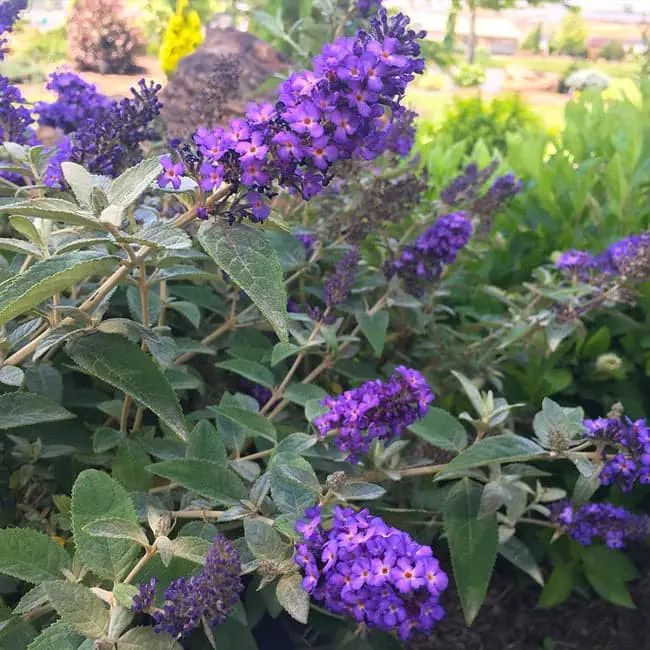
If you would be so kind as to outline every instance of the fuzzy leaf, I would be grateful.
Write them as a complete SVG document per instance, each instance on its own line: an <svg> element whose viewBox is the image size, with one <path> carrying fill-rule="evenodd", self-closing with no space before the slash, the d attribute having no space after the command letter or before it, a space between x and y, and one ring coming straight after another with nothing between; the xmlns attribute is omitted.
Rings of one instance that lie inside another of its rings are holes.
<svg viewBox="0 0 650 650"><path fill-rule="evenodd" d="M272 442L277 442L277 434L274 426L266 417L255 412L246 409L228 406L219 406L210 408L220 416L245 429L248 435L261 437Z"/></svg>
<svg viewBox="0 0 650 650"><path fill-rule="evenodd" d="M190 248L192 244L190 237L185 231L167 222L155 221L145 227L134 235L131 235L120 238L126 241L133 242L148 246L155 248L162 248L170 250L178 250Z"/></svg>
<svg viewBox="0 0 650 650"><path fill-rule="evenodd" d="M166 633L156 634L151 627L136 627L127 631L117 642L117 650L182 650L182 646Z"/></svg>
<svg viewBox="0 0 650 650"><path fill-rule="evenodd" d="M174 556L182 558L193 562L197 564L203 565L207 554L212 546L211 542L201 538L182 535L173 540L173 550Z"/></svg>
<svg viewBox="0 0 650 650"><path fill-rule="evenodd" d="M446 411L435 407L431 407L424 418L412 424L408 428L419 437L435 447L451 451L461 451L466 447L468 439L465 427L454 417Z"/></svg>
<svg viewBox="0 0 650 650"><path fill-rule="evenodd" d="M136 165L128 169L117 178L111 181L107 192L107 196L109 203L127 207L136 201L147 189L162 171L161 164L158 157L153 157L144 160Z"/></svg>
<svg viewBox="0 0 650 650"><path fill-rule="evenodd" d="M310 602L309 596L302 586L301 574L295 573L281 577L276 588L276 595L279 602L288 614L302 624L306 624L308 618Z"/></svg>
<svg viewBox="0 0 650 650"><path fill-rule="evenodd" d="M148 546L149 542L144 532L138 523L130 520L122 519L98 519L84 526L83 531L93 537L131 540L143 546Z"/></svg>
<svg viewBox="0 0 650 650"><path fill-rule="evenodd" d="M9 213L15 215L53 220L80 226L85 226L97 229L102 224L93 216L92 211L80 208L74 202L56 198L38 198L9 204L0 204L0 212Z"/></svg>
<svg viewBox="0 0 650 650"><path fill-rule="evenodd" d="M19 393L15 392L0 395L0 411L3 415L0 419L0 430L42 423L71 419L77 417L58 404L43 396L31 393Z"/></svg>
<svg viewBox="0 0 650 650"><path fill-rule="evenodd" d="M226 467L228 461L226 448L216 429L206 420L202 420L196 424L194 428L190 433L186 453L186 458L202 459L212 461Z"/></svg>
<svg viewBox="0 0 650 650"><path fill-rule="evenodd" d="M42 257L43 253L38 247L27 241L13 238L6 238L2 237L0 240L0 250L7 250L27 255L31 255L38 258Z"/></svg>
<svg viewBox="0 0 650 650"><path fill-rule="evenodd" d="M62 547L53 539L35 530L24 528L13 528L11 529L0 529L0 574L8 575L20 580L36 584L46 581L61 578L61 569L68 569L70 565L70 560L68 555Z"/></svg>
<svg viewBox="0 0 650 650"><path fill-rule="evenodd" d="M389 315L387 311L380 311L374 314L359 311L356 315L357 321L362 332L370 344L374 351L376 356L380 357L383 352L389 321Z"/></svg>
<svg viewBox="0 0 650 650"><path fill-rule="evenodd" d="M376 484L361 482L351 482L344 485L337 493L342 498L349 501L360 500L371 500L380 498L387 492L384 488Z"/></svg>
<svg viewBox="0 0 650 650"><path fill-rule="evenodd" d="M39 636L27 647L27 650L77 650L84 639L84 637L74 630L66 623L61 619L43 630Z"/></svg>
<svg viewBox="0 0 650 650"><path fill-rule="evenodd" d="M237 358L232 358L215 364L216 367L224 369L244 377L249 380L271 389L275 384L275 378L270 370L263 365L259 363L245 359Z"/></svg>
<svg viewBox="0 0 650 650"><path fill-rule="evenodd" d="M482 491L479 485L467 478L457 482L449 493L443 509L445 530L448 538L451 555L454 577L459 594L466 622L469 626L476 617L485 597L496 559L498 539L497 523L495 514L478 519Z"/></svg>
<svg viewBox="0 0 650 650"><path fill-rule="evenodd" d="M120 482L128 491L139 492L145 492L149 489L151 477L141 469L152 461L139 441L130 439L126 439L121 441L115 457L113 461L112 472L113 478Z"/></svg>
<svg viewBox="0 0 650 650"><path fill-rule="evenodd" d="M224 505L231 505L244 496L244 485L237 475L220 463L206 460L190 459L165 461L145 467L149 472L176 482L183 486Z"/></svg>
<svg viewBox="0 0 650 650"><path fill-rule="evenodd" d="M35 307L54 294L68 288L89 275L105 275L116 267L118 258L93 251L77 251L39 261L22 272L9 278L0 284L0 324L3 324Z"/></svg>
<svg viewBox="0 0 650 650"><path fill-rule="evenodd" d="M199 242L220 268L227 272L231 279L246 293L272 325L281 341L288 342L287 299L282 270L276 252L261 229L242 224L230 225L225 222L202 223L198 235Z"/></svg>
<svg viewBox="0 0 650 650"><path fill-rule="evenodd" d="M73 629L91 639L100 638L106 631L109 620L109 611L105 604L86 587L80 584L75 584L60 580L45 583L44 588L52 605L63 621Z"/></svg>
<svg viewBox="0 0 650 650"><path fill-rule="evenodd" d="M286 557L288 548L274 528L267 523L259 519L246 519L244 522L244 529L246 542L255 557L259 559L268 559L280 561Z"/></svg>
<svg viewBox="0 0 650 650"><path fill-rule="evenodd" d="M153 412L178 436L183 440L187 440L187 431L178 398L164 375L148 354L122 336L99 333L76 338L67 344L68 354L83 370L130 395Z"/></svg>
<svg viewBox="0 0 650 650"><path fill-rule="evenodd" d="M445 473L463 470L495 463L515 462L546 454L544 449L533 441L520 436L509 434L503 434L486 438L474 444L454 458L447 466Z"/></svg>
<svg viewBox="0 0 650 650"><path fill-rule="evenodd" d="M505 558L515 566L527 574L542 587L544 586L544 580L538 564L530 549L520 540L513 536L503 543L499 545L498 553Z"/></svg>
<svg viewBox="0 0 650 650"><path fill-rule="evenodd" d="M72 490L71 513L75 544L81 559L97 575L110 579L118 579L120 575L128 566L138 547L130 540L94 537L85 530L87 526L99 520L118 519L137 522L136 511L127 492L119 483L103 472L91 469L83 472L77 477Z"/></svg>
<svg viewBox="0 0 650 650"><path fill-rule="evenodd" d="M274 456L270 468L270 476L271 493L276 506L284 513L289 513L296 516L301 516L305 509L314 505L321 490L319 481L310 463L298 456L281 453Z"/></svg>

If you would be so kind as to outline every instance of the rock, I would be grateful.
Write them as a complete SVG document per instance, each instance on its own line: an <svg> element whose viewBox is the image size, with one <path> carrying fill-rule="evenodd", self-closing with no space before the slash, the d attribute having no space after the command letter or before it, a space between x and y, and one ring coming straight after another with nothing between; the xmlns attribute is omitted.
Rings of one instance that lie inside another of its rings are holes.
<svg viewBox="0 0 650 650"><path fill-rule="evenodd" d="M265 98L265 93L260 91L260 86L274 74L284 72L288 65L274 48L251 34L231 28L221 28L212 24L207 30L205 40L197 50L180 61L177 70L160 95L163 103L162 117L170 136L188 138L200 125L213 126L222 124L245 113L247 103ZM274 93L266 93L267 97Z"/></svg>

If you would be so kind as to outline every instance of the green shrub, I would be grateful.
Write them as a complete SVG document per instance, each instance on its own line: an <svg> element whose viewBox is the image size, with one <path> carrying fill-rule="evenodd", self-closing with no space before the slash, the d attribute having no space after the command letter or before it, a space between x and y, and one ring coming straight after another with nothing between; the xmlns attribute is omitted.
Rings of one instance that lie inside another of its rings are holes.
<svg viewBox="0 0 650 650"><path fill-rule="evenodd" d="M542 24L540 21L529 33L521 45L521 49L525 51L529 51L537 54L541 52Z"/></svg>
<svg viewBox="0 0 650 650"><path fill-rule="evenodd" d="M482 140L490 150L506 151L506 134L524 132L535 133L542 130L542 121L519 95L509 95L486 101L480 96L476 96L464 98L456 97L448 108L443 122L436 130L438 134L446 136L453 142L465 141L465 151L470 152L478 140Z"/></svg>
<svg viewBox="0 0 650 650"><path fill-rule="evenodd" d="M608 61L620 61L624 59L626 54L625 50L619 41L611 40L603 46L599 53L599 57L600 57Z"/></svg>
<svg viewBox="0 0 650 650"><path fill-rule="evenodd" d="M548 49L553 53L555 53L584 58L588 57L588 50L586 42L587 36L587 28L586 23L580 11L569 11L562 21L558 29L553 35Z"/></svg>
<svg viewBox="0 0 650 650"><path fill-rule="evenodd" d="M463 63L452 72L452 79L457 86L465 88L476 87L480 86L485 80L485 70L483 66L478 64L473 64Z"/></svg>
<svg viewBox="0 0 650 650"><path fill-rule="evenodd" d="M45 81L46 75L43 69L39 64L35 63L28 59L16 58L0 62L0 74L6 77L11 81L15 83L39 83Z"/></svg>
<svg viewBox="0 0 650 650"><path fill-rule="evenodd" d="M446 69L455 64L456 58L455 53L448 48L445 44L437 41L429 40L425 40L422 42L421 49L422 55L427 63L433 63L437 65L442 69Z"/></svg>
<svg viewBox="0 0 650 650"><path fill-rule="evenodd" d="M50 30L42 31L32 25L22 25L12 38L12 58L29 60L33 63L55 63L65 59L67 52L67 30L64 25Z"/></svg>

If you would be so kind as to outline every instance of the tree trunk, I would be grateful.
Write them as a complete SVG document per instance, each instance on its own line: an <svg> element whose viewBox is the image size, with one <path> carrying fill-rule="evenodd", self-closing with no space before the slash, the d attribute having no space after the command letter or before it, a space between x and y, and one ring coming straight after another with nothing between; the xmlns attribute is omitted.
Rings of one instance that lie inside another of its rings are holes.
<svg viewBox="0 0 650 650"><path fill-rule="evenodd" d="M473 1L469 3L470 7L470 18L468 42L468 63L472 65L475 61L476 47L476 16L477 10L476 3Z"/></svg>

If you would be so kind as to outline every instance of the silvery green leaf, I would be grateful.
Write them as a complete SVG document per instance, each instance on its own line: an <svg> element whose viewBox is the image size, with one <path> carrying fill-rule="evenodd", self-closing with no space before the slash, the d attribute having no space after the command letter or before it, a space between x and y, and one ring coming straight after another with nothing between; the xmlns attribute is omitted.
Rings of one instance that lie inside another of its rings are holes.
<svg viewBox="0 0 650 650"><path fill-rule="evenodd" d="M106 632L109 621L109 612L104 602L94 595L91 590L80 584L75 584L60 580L45 583L44 588L52 605L63 621L75 630L91 639L96 639L100 637Z"/></svg>
<svg viewBox="0 0 650 650"><path fill-rule="evenodd" d="M122 240L152 247L173 250L177 250L190 248L192 244L190 237L185 231L168 222L158 221L154 221L135 234L120 237Z"/></svg>
<svg viewBox="0 0 650 650"><path fill-rule="evenodd" d="M72 162L67 161L60 164L64 178L72 190L79 204L87 208L91 208L91 197L93 186L93 182L92 175L82 166Z"/></svg>
<svg viewBox="0 0 650 650"><path fill-rule="evenodd" d="M276 593L278 600L287 613L293 618L301 623L306 624L308 618L310 602L309 596L302 586L302 579L299 573L295 572L281 577L276 588Z"/></svg>
<svg viewBox="0 0 650 650"><path fill-rule="evenodd" d="M147 189L159 175L162 170L162 166L158 157L153 157L144 160L133 167L129 168L117 178L111 181L107 194L109 203L119 205L125 208L135 202Z"/></svg>
<svg viewBox="0 0 650 650"><path fill-rule="evenodd" d="M119 205L108 205L101 213L99 219L100 222L109 224L117 228L121 226L124 216L124 208Z"/></svg>
<svg viewBox="0 0 650 650"><path fill-rule="evenodd" d="M22 369L12 366L5 366L0 369L0 383L9 386L17 387L21 386L24 380L24 373Z"/></svg>
<svg viewBox="0 0 650 650"><path fill-rule="evenodd" d="M456 371L452 371L452 374L457 378L475 410L478 415L482 417L483 405L483 400L478 389L476 387L465 375Z"/></svg>

